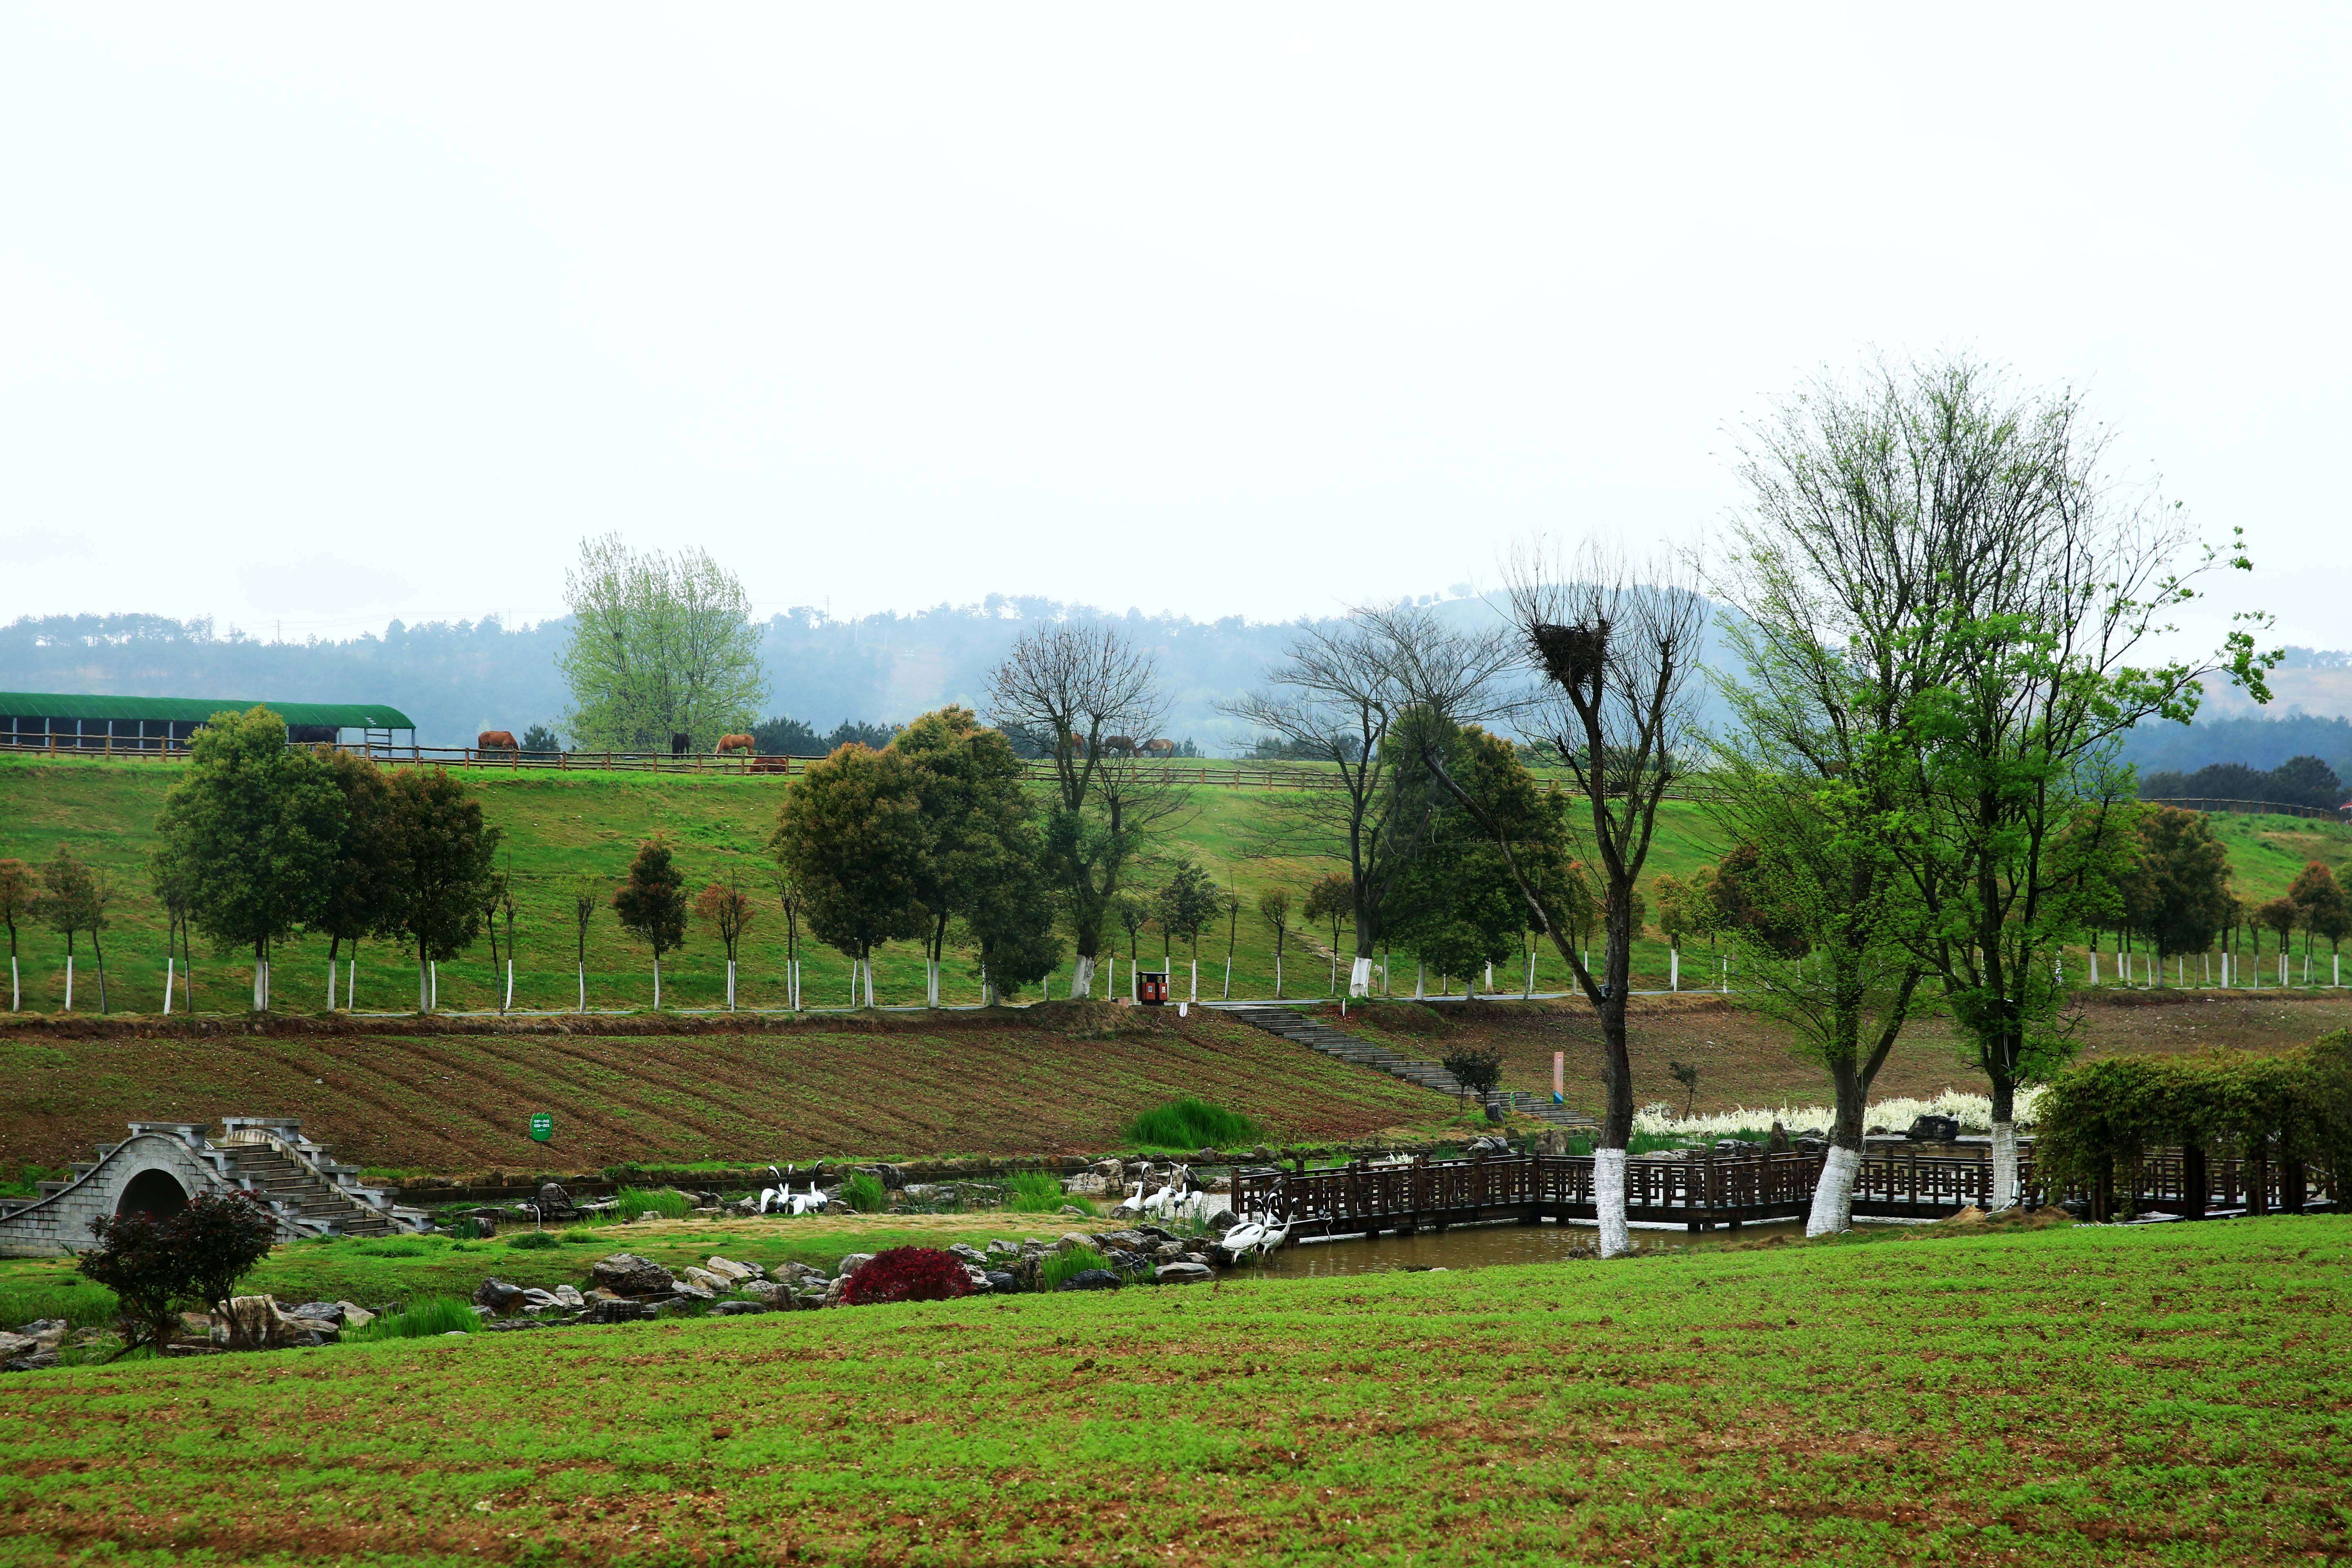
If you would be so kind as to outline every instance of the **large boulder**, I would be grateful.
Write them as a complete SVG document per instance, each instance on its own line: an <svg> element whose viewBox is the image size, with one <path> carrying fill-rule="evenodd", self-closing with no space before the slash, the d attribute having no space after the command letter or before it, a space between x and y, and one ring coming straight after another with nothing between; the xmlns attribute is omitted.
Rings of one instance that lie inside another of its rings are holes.
<svg viewBox="0 0 2352 1568"><path fill-rule="evenodd" d="M216 1309L215 1316L226 1323L228 1347L234 1350L253 1351L326 1344L333 1328L294 1317L280 1310L273 1297L266 1295L235 1297Z"/></svg>
<svg viewBox="0 0 2352 1568"><path fill-rule="evenodd" d="M870 1253L851 1253L844 1257L840 1261L836 1270L835 1279L845 1280L872 1260L875 1255Z"/></svg>
<svg viewBox="0 0 2352 1568"><path fill-rule="evenodd" d="M1117 1289L1122 1284L1118 1275L1109 1269L1090 1269L1080 1272L1063 1281L1055 1289L1063 1291Z"/></svg>
<svg viewBox="0 0 2352 1568"><path fill-rule="evenodd" d="M746 1280L763 1279L766 1272L763 1266L735 1261L713 1255L706 1260L707 1268L711 1273L731 1281L740 1282Z"/></svg>
<svg viewBox="0 0 2352 1568"><path fill-rule="evenodd" d="M472 1298L474 1304L488 1308L493 1313L503 1315L520 1310L525 1304L526 1291L520 1287L490 1276L477 1289Z"/></svg>
<svg viewBox="0 0 2352 1568"><path fill-rule="evenodd" d="M36 1353L42 1350L40 1343L29 1335L0 1331L0 1363Z"/></svg>
<svg viewBox="0 0 2352 1568"><path fill-rule="evenodd" d="M542 1218L569 1216L573 1211L572 1201L567 1190L560 1183L549 1182L540 1185L537 1196L537 1204Z"/></svg>
<svg viewBox="0 0 2352 1568"><path fill-rule="evenodd" d="M683 1277L685 1281L715 1292L730 1290L738 1281L733 1279L698 1267L689 1266L684 1270Z"/></svg>
<svg viewBox="0 0 2352 1568"><path fill-rule="evenodd" d="M623 1297L646 1298L674 1294L676 1281L669 1270L635 1254L621 1253L599 1260L591 1270L593 1283Z"/></svg>
<svg viewBox="0 0 2352 1568"><path fill-rule="evenodd" d="M1213 1271L1207 1264L1189 1261L1177 1261L1161 1265L1153 1271L1156 1281L1162 1284L1178 1284L1197 1282L1213 1279Z"/></svg>
<svg viewBox="0 0 2352 1568"><path fill-rule="evenodd" d="M1911 1142L1949 1142L1957 1139L1960 1132L1959 1123L1954 1118L1931 1113L1918 1116L1906 1130L1905 1136Z"/></svg>
<svg viewBox="0 0 2352 1568"><path fill-rule="evenodd" d="M635 1300L616 1299L592 1302L585 1321L591 1323L604 1324L648 1321L654 1317L656 1310L651 1303Z"/></svg>

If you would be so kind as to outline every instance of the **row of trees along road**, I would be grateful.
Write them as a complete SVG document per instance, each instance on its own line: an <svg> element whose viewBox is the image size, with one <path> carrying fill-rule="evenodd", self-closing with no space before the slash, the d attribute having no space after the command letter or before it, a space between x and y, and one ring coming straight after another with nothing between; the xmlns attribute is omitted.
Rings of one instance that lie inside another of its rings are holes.
<svg viewBox="0 0 2352 1568"><path fill-rule="evenodd" d="M251 952L256 1010L269 1006L271 949L302 929L330 937L328 1005L334 1005L335 966L344 948L370 936L397 939L413 947L418 963L420 1012L431 1008L431 966L456 956L477 941L489 914L506 905L506 889L494 865L499 837L463 784L439 769L410 768L387 773L349 753L288 746L285 723L277 714L257 707L243 713L218 713L196 732L186 773L169 791L158 818L152 879L185 959L187 932L200 931L221 952Z"/></svg>
<svg viewBox="0 0 2352 1568"><path fill-rule="evenodd" d="M2060 947L2117 913L2148 865L2149 837L2116 756L2121 733L2138 722L2191 717L2207 678L2222 673L2263 701L2268 664L2242 624L2205 659L2168 657L2170 617L2222 555L2197 544L2176 509L2118 487L2072 392L2021 396L1985 366L1961 359L1813 384L1749 432L1738 468L1748 493L1722 552L1636 567L1602 552L1521 551L1507 574L1507 625L1468 632L1416 606L1357 612L1342 628L1305 635L1263 690L1232 708L1289 752L1330 762L1336 787L1285 804L1298 838L1346 863L1355 903L1354 994L1368 990L1371 956L1392 933L1468 965L1524 927L1551 942L1595 1012L1603 1039L1603 1107L1594 1175L1604 1256L1627 1250L1622 1174L1634 1104L1624 1015L1642 877L1665 794L1702 766L1717 816L1735 841L1708 895L1765 1007L1786 1021L1831 1080L1836 1117L1810 1229L1846 1228L1870 1086L1906 1024L1930 1004L1949 1013L1991 1087L1996 1202L2016 1198L2015 1092L2063 1067L2076 1044ZM1724 683L1731 723L1702 734L1695 708L1707 604L1702 587L1736 610L1722 628L1740 668ZM1574 800L1536 791L1514 748L1486 725L1499 723L1567 772ZM1077 731L1070 705L1036 704L1039 733Z"/></svg>
<svg viewBox="0 0 2352 1568"><path fill-rule="evenodd" d="M77 935L87 931L97 963L101 1013L109 1007L101 933L108 926L116 891L110 873L103 867L88 864L63 844L37 869L16 858L0 859L0 923L6 929L11 966L11 1011L22 1005L18 947L20 927L30 922L63 935L66 942L66 1000L70 1007L74 984L75 945Z"/></svg>

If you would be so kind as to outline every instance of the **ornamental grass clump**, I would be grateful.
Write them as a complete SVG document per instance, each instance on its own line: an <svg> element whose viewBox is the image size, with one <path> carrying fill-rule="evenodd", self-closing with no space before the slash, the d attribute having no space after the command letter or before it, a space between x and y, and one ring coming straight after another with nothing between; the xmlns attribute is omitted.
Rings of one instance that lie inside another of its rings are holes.
<svg viewBox="0 0 2352 1568"><path fill-rule="evenodd" d="M616 1194L617 1211L624 1221L634 1221L649 1213L674 1219L683 1219L691 1206L686 1194L672 1189L648 1189L623 1186Z"/></svg>
<svg viewBox="0 0 2352 1568"><path fill-rule="evenodd" d="M414 1302L402 1311L382 1314L364 1326L342 1336L351 1342L429 1337L453 1332L471 1332L479 1326L480 1319L469 1304L449 1296L434 1296Z"/></svg>
<svg viewBox="0 0 2352 1568"><path fill-rule="evenodd" d="M843 1287L841 1300L847 1306L951 1300L969 1293L974 1288L963 1264L952 1255L932 1247L905 1247L883 1250L851 1276Z"/></svg>
<svg viewBox="0 0 2352 1568"><path fill-rule="evenodd" d="M1095 1206L1083 1199L1066 1193L1060 1180L1049 1173L1039 1172L1024 1172L1014 1174L1007 1184L1011 1208L1018 1212L1034 1213L1056 1213L1066 1206L1078 1207L1090 1214L1096 1212Z"/></svg>
<svg viewBox="0 0 2352 1568"><path fill-rule="evenodd" d="M1187 1151L1255 1142L1262 1136L1262 1127L1253 1119L1187 1096L1139 1114L1126 1124L1122 1134L1131 1146Z"/></svg>
<svg viewBox="0 0 2352 1568"><path fill-rule="evenodd" d="M1051 1290L1081 1273L1092 1270L1108 1269L1110 1266L1107 1256L1092 1246L1081 1245L1057 1254L1047 1254L1040 1262L1038 1275L1040 1289Z"/></svg>
<svg viewBox="0 0 2352 1568"><path fill-rule="evenodd" d="M879 1213L888 1205L888 1194L881 1181L870 1173L862 1172L851 1176L841 1188L841 1198L853 1211L863 1214Z"/></svg>
<svg viewBox="0 0 2352 1568"><path fill-rule="evenodd" d="M536 1230L517 1234L507 1243L511 1250L530 1250L549 1248L560 1246L562 1239L557 1233L544 1230Z"/></svg>

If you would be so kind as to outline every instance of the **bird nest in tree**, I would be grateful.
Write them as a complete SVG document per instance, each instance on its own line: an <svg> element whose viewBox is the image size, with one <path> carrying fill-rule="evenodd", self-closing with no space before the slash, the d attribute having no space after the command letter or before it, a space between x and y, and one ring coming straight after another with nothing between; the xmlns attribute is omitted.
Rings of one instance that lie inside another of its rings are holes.
<svg viewBox="0 0 2352 1568"><path fill-rule="evenodd" d="M1607 620L1565 626L1540 622L1532 628L1531 637L1538 655L1550 677L1565 688L1580 689L1597 684L1606 654L1609 630Z"/></svg>

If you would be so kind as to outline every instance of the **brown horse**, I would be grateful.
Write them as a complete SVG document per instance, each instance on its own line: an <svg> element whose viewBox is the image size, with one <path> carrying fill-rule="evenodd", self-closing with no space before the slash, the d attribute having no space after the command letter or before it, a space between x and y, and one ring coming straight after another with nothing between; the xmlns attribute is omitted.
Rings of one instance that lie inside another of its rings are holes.
<svg viewBox="0 0 2352 1568"><path fill-rule="evenodd" d="M756 739L749 733L738 733L721 736L719 740L715 749L715 754L722 756L738 752L749 755L756 752Z"/></svg>
<svg viewBox="0 0 2352 1568"><path fill-rule="evenodd" d="M520 751L519 742L512 732L505 730L490 730L478 732L476 749L484 751L496 750Z"/></svg>
<svg viewBox="0 0 2352 1568"><path fill-rule="evenodd" d="M1164 739L1151 739L1141 743L1140 751L1154 758L1172 758L1178 748L1173 742Z"/></svg>
<svg viewBox="0 0 2352 1568"><path fill-rule="evenodd" d="M1103 750L1106 755L1132 756L1135 752L1138 743L1129 736L1115 735L1106 738L1103 743Z"/></svg>

